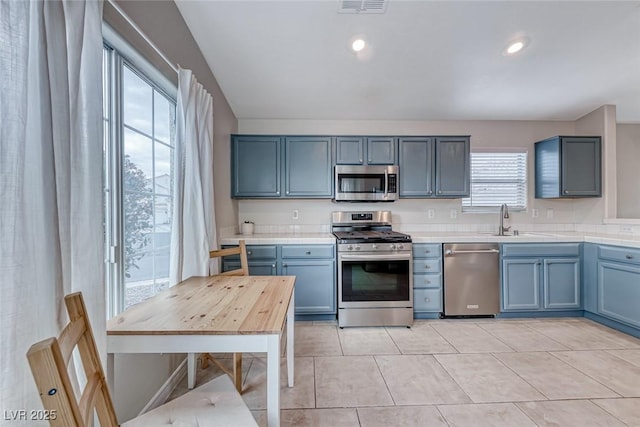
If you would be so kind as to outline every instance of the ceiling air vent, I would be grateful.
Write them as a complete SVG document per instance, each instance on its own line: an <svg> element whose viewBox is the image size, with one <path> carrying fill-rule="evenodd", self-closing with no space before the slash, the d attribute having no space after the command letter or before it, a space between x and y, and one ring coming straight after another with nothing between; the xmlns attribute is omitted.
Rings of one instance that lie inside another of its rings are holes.
<svg viewBox="0 0 640 427"><path fill-rule="evenodd" d="M388 0L340 0L340 7L338 13L361 13L378 14L386 12L386 7Z"/></svg>

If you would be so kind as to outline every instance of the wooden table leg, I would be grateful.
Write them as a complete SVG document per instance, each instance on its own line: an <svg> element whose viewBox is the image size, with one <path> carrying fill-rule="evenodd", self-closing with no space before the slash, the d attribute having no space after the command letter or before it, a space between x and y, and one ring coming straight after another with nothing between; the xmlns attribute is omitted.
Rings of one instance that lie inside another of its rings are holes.
<svg viewBox="0 0 640 427"><path fill-rule="evenodd" d="M238 392L242 395L242 353L233 353L233 377L234 383Z"/></svg>

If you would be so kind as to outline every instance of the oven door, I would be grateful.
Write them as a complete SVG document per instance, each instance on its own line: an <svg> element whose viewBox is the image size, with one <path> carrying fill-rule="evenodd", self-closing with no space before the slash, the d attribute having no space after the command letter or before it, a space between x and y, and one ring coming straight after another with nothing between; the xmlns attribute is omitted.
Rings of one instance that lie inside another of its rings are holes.
<svg viewBox="0 0 640 427"><path fill-rule="evenodd" d="M413 269L411 252L383 254L377 253L360 253L356 254L346 253L338 255L338 308L396 307L413 307Z"/></svg>

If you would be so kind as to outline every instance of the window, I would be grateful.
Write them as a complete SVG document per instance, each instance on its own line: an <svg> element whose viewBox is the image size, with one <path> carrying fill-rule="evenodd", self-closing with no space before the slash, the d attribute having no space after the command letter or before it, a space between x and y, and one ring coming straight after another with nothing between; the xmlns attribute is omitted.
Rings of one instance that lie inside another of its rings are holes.
<svg viewBox="0 0 640 427"><path fill-rule="evenodd" d="M471 188L470 197L462 199L462 212L491 212L503 204L507 204L511 211L526 210L527 198L527 153L523 151L497 152L471 152Z"/></svg>
<svg viewBox="0 0 640 427"><path fill-rule="evenodd" d="M105 233L106 251L108 255L107 280L109 296L109 312L113 315L167 288L169 284L169 258L173 196L172 191L174 174L175 128L175 101L115 49L106 45L103 52L104 90L104 119L105 138L104 143Z"/></svg>

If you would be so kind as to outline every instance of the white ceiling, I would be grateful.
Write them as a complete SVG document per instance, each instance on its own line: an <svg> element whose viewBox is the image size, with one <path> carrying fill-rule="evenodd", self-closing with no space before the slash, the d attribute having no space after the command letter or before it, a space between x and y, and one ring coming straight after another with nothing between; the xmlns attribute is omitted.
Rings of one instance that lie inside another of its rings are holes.
<svg viewBox="0 0 640 427"><path fill-rule="evenodd" d="M238 119L505 120L574 120L604 104L616 104L618 122L640 122L640 1L424 1L388 0L385 14L338 14L339 0L257 1L208 1L176 0L177 5ZM519 34L530 38L529 48L510 58L501 54L507 43ZM369 42L365 53L357 55L349 50L350 39L360 34Z"/></svg>

